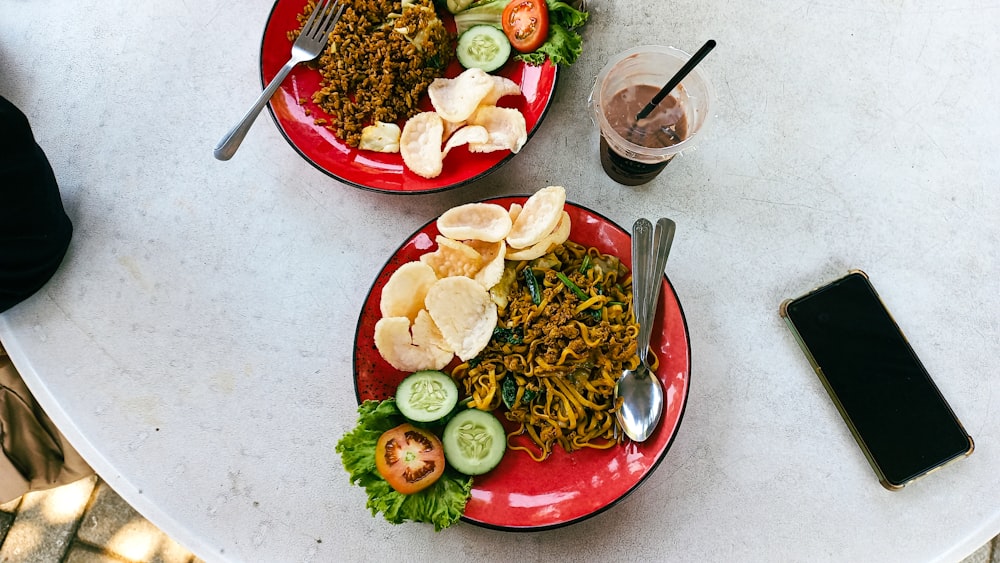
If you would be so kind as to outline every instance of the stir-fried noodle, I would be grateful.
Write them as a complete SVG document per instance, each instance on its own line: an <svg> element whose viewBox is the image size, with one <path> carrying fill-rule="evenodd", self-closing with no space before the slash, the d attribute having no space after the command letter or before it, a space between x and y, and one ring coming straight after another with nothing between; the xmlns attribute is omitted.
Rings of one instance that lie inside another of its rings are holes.
<svg viewBox="0 0 1000 563"><path fill-rule="evenodd" d="M634 321L631 275L616 257L568 241L553 252L534 261L508 262L504 279L493 291L501 303L498 326L490 343L479 356L454 368L453 377L464 386L473 406L490 411L506 404L506 417L520 426L507 437L510 448L527 451L538 462L548 457L556 443L568 453L583 448L608 448L615 445L615 384L624 368L637 368L636 339L639 325ZM525 433L538 449L517 445L512 437Z"/></svg>

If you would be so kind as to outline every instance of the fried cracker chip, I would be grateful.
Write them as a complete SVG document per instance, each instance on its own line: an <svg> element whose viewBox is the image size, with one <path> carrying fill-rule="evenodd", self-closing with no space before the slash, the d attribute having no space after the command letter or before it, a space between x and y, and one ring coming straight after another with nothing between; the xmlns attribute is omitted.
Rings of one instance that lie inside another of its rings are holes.
<svg viewBox="0 0 1000 563"><path fill-rule="evenodd" d="M458 276L473 277L482 266L482 258L476 250L460 241L455 240L440 235L436 237L438 247L434 252L422 254L419 260L431 267L439 278Z"/></svg>
<svg viewBox="0 0 1000 563"><path fill-rule="evenodd" d="M443 166L443 155L441 149L444 127L440 116L434 112L422 112L408 119L403 128L400 139L400 153L406 166L415 173L426 178L433 178L441 174Z"/></svg>
<svg viewBox="0 0 1000 563"><path fill-rule="evenodd" d="M571 228L571 220L569 214L563 210L562 217L554 230L543 238L542 240L527 248L521 249L512 249L507 251L506 256L506 260L532 260L540 257L551 251L557 246L563 243L568 239Z"/></svg>
<svg viewBox="0 0 1000 563"><path fill-rule="evenodd" d="M481 284L470 278L457 276L440 279L430 288L425 299L425 307L449 346L462 361L466 361L474 357L486 347L492 336L498 317L496 305L492 300L489 293Z"/></svg>
<svg viewBox="0 0 1000 563"><path fill-rule="evenodd" d="M436 282L438 277L432 267L420 261L412 261L402 265L392 274L383 287L380 299L380 309L382 317L406 317L412 321L417 317L418 312L424 308L423 302L428 288Z"/></svg>
<svg viewBox="0 0 1000 563"><path fill-rule="evenodd" d="M441 369L447 365L455 355L451 352L442 349L427 341L421 341L420 338L430 338L431 332L425 321L420 333L416 329L412 335L410 319L403 317L383 317L375 324L374 339L376 347L383 358L396 369L406 372L413 372L428 369Z"/></svg>
<svg viewBox="0 0 1000 563"><path fill-rule="evenodd" d="M478 68L471 68L464 71L453 79L439 78L432 81L427 90L431 102L436 112L446 121L460 122L465 120L475 112L483 99L493 91L494 82L490 75Z"/></svg>
<svg viewBox="0 0 1000 563"><path fill-rule="evenodd" d="M475 240L470 240L465 243L476 250L480 255L484 264L474 276L474 279L484 286L488 290L498 283L502 277L505 265L506 245L503 240L495 242L490 242Z"/></svg>
<svg viewBox="0 0 1000 563"><path fill-rule="evenodd" d="M499 205L487 203L470 203L450 208L437 219L437 226L440 233L446 237L456 240L477 240L491 242L501 241L506 237L512 227L512 223L508 211Z"/></svg>
<svg viewBox="0 0 1000 563"><path fill-rule="evenodd" d="M509 210L509 214L513 223L517 218L523 207L517 203L511 203Z"/></svg>
<svg viewBox="0 0 1000 563"><path fill-rule="evenodd" d="M450 140L454 133L455 133L466 126L466 121L454 122L442 119L444 129L443 130L443 139L446 141Z"/></svg>
<svg viewBox="0 0 1000 563"><path fill-rule="evenodd" d="M481 144L489 141L489 133L484 127L475 125L467 125L457 130L448 139L442 152L444 157L454 148L463 144Z"/></svg>
<svg viewBox="0 0 1000 563"><path fill-rule="evenodd" d="M445 340L439 329L429 314L425 309L421 309L417 315L411 328L412 338L412 342L417 345L422 346L431 345L441 350L453 355L453 352Z"/></svg>
<svg viewBox="0 0 1000 563"><path fill-rule="evenodd" d="M492 88L488 94L481 100L480 105L494 105L504 96L521 94L520 86L515 82L508 78L496 75L490 75L493 82Z"/></svg>
<svg viewBox="0 0 1000 563"><path fill-rule="evenodd" d="M510 150L515 153L519 152L527 140L526 122L524 116L516 109L491 106L480 106L469 119L469 125L479 125L485 127L489 133L489 140L483 143L469 143L469 150L473 152L490 152L498 150Z"/></svg>
<svg viewBox="0 0 1000 563"><path fill-rule="evenodd" d="M549 186L538 191L528 198L513 225L511 230L506 239L508 246L518 249L527 248L537 243L554 230L561 218L564 210L565 200L565 189L560 186Z"/></svg>

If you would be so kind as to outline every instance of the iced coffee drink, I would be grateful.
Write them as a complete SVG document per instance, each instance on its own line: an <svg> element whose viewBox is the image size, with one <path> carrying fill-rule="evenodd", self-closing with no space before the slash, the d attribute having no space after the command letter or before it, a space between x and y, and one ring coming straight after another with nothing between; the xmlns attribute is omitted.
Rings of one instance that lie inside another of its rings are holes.
<svg viewBox="0 0 1000 563"><path fill-rule="evenodd" d="M600 130L600 158L605 171L616 182L626 185L644 184L656 177L676 154L692 146L696 137L702 130L708 115L711 87L703 72L696 69L689 75L643 119L637 120L636 116L688 59L688 55L676 49L659 46L643 46L625 52L612 59L597 78L590 100L595 122Z"/></svg>

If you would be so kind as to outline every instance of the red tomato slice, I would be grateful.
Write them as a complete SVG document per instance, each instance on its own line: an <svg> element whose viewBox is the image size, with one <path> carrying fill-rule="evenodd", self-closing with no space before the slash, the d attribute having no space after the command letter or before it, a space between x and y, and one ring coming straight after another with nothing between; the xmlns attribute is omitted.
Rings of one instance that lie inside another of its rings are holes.
<svg viewBox="0 0 1000 563"><path fill-rule="evenodd" d="M445 467L445 458L442 444L439 438L431 432L415 427L407 422L382 434L376 443L376 468L386 481L398 492L404 494L411 494L429 487L441 477Z"/></svg>
<svg viewBox="0 0 1000 563"><path fill-rule="evenodd" d="M547 39L549 23L548 11L545 0L513 0L505 8L502 14L502 27L513 48L522 53L528 53L537 50Z"/></svg>

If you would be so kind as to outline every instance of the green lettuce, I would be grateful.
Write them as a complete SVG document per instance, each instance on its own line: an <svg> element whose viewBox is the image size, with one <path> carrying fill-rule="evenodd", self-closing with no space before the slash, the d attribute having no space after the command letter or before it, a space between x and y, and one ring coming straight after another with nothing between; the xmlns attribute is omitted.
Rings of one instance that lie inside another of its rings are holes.
<svg viewBox="0 0 1000 563"><path fill-rule="evenodd" d="M375 515L381 512L388 522L398 524L408 521L431 523L439 531L450 526L459 520L471 495L472 479L448 468L434 485L416 493L408 495L398 493L382 478L375 465L375 451L377 441L381 434L406 421L398 409L393 398L382 401L366 401L359 406L357 426L341 438L336 445L336 452L341 454L342 462L349 475L352 483L364 488L368 496L366 506Z"/></svg>
<svg viewBox="0 0 1000 563"><path fill-rule="evenodd" d="M582 36L574 30L584 25L589 17L589 13L577 10L565 2L557 0L547 0L547 5L549 12L549 34L544 44L532 53L518 55L517 58L529 64L538 65L543 63L546 55L557 65L561 64L572 65L582 53Z"/></svg>
<svg viewBox="0 0 1000 563"><path fill-rule="evenodd" d="M569 4L561 0L546 0L549 16L549 25L548 36L544 44L532 53L518 54L515 58L532 65L543 64L547 56L553 63L570 65L575 62L582 53L582 38L576 30L587 22L590 13L575 9ZM511 0L479 0L455 13L454 19L459 34L475 25L486 24L501 28L502 11Z"/></svg>
<svg viewBox="0 0 1000 563"><path fill-rule="evenodd" d="M465 5L462 9L454 13L454 19L456 26L456 33L460 35L472 27L479 25L490 25L502 30L502 13L511 0L481 0Z"/></svg>

